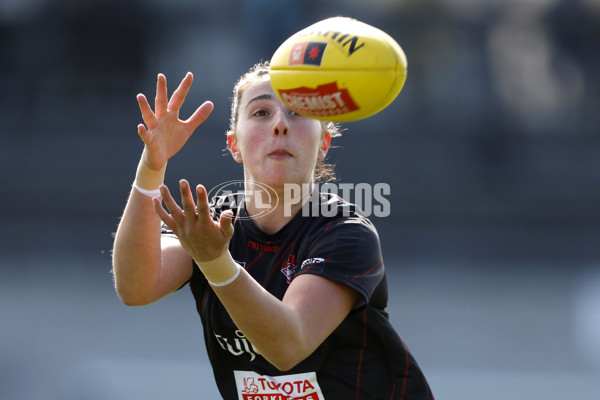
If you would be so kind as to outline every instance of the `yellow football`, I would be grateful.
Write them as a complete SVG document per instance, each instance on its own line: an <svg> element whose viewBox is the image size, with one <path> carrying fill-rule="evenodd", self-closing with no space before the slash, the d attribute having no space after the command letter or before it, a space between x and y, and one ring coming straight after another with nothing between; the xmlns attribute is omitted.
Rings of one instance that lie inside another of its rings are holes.
<svg viewBox="0 0 600 400"><path fill-rule="evenodd" d="M271 60L271 84L278 97L292 110L302 115L316 119L340 122L354 121L371 116L387 107L398 95L405 83L407 72L407 59L402 49L391 36L379 29L355 19L344 17L335 17L323 20L311 25L288 38L274 53Z"/></svg>

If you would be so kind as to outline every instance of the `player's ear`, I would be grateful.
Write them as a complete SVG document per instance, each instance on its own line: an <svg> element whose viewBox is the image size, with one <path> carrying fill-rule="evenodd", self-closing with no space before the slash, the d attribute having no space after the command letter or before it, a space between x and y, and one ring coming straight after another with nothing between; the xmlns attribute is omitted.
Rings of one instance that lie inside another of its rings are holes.
<svg viewBox="0 0 600 400"><path fill-rule="evenodd" d="M328 151L330 147L331 137L330 133L329 132L325 132L322 136L318 155L318 160L323 160L327 154Z"/></svg>
<svg viewBox="0 0 600 400"><path fill-rule="evenodd" d="M235 134L232 133L227 136L228 147L232 156L236 162L241 163L243 162Z"/></svg>

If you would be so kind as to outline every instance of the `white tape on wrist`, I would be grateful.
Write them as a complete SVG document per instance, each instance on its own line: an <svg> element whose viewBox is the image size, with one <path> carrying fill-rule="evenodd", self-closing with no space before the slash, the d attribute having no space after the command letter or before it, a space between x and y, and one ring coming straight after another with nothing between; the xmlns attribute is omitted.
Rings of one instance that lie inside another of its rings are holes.
<svg viewBox="0 0 600 400"><path fill-rule="evenodd" d="M160 190L158 188L153 190L149 190L141 188L135 184L132 186L140 193L146 196L151 197L156 197L160 198L161 196Z"/></svg>
<svg viewBox="0 0 600 400"><path fill-rule="evenodd" d="M237 265L237 270L231 278L225 281L216 283L211 282L207 280L210 285L213 286L218 287L222 287L228 285L238 278L239 274L240 276L241 267L239 264L235 264Z"/></svg>
<svg viewBox="0 0 600 400"><path fill-rule="evenodd" d="M202 272L210 285L217 287L222 287L231 283L237 279L240 273L242 267L233 259L229 251L225 250L221 256L209 261L196 262Z"/></svg>

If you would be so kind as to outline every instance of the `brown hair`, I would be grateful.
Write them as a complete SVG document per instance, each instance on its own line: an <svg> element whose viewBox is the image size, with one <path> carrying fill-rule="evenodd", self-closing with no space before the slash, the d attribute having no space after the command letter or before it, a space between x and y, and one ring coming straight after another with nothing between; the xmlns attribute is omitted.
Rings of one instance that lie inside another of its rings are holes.
<svg viewBox="0 0 600 400"><path fill-rule="evenodd" d="M269 62L262 62L254 65L250 70L240 77L233 89L233 96L231 104L231 114L229 128L227 132L227 136L231 136L235 135L235 130L238 122L240 101L246 87L266 75L270 74L270 66ZM315 182L319 182L323 183L335 180L335 165L323 161L325 160L319 160L315 168L314 177ZM327 132L332 138L341 136L342 131L339 124L329 121L321 121L323 133ZM229 143L227 147L229 150Z"/></svg>

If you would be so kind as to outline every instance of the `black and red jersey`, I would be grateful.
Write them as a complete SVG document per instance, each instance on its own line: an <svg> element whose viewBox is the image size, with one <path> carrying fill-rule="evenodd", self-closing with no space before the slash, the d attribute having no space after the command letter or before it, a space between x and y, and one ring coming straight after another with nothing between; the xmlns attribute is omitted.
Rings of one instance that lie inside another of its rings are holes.
<svg viewBox="0 0 600 400"><path fill-rule="evenodd" d="M433 399L429 386L422 372L400 337L390 323L385 309L388 297L384 266L378 234L371 222L360 214L353 205L332 194L321 194L320 202L335 212L307 216L306 207L276 234L267 234L261 231L248 216L243 205L232 209L236 214L234 221L235 230L229 248L233 258L268 291L281 300L290 284L300 274L315 274L351 287L360 294L360 300L352 311L338 327L309 357L289 371L282 372L265 360L237 328L197 267L189 283L203 324L205 343L219 391L225 400L302 399L308 400L367 399ZM218 198L213 208L216 217L229 206Z"/></svg>

